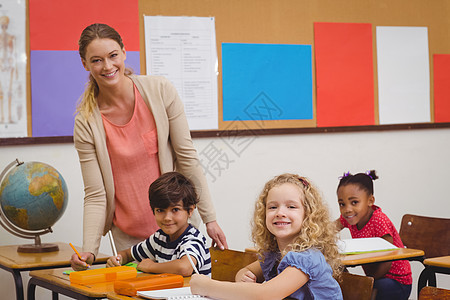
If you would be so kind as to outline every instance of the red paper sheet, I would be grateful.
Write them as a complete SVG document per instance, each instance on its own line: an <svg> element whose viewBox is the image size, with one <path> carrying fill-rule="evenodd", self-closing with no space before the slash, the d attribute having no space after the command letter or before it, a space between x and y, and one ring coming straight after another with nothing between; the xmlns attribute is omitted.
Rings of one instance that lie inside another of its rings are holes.
<svg viewBox="0 0 450 300"><path fill-rule="evenodd" d="M317 100L317 127L374 125L374 88L373 67L372 28L371 24L349 23L314 23Z"/></svg>
<svg viewBox="0 0 450 300"><path fill-rule="evenodd" d="M450 59L450 54L436 54L433 56L434 84L434 122L450 122Z"/></svg>
<svg viewBox="0 0 450 300"><path fill-rule="evenodd" d="M139 23L138 0L78 0L74 1L58 0L34 0L29 2L30 38L30 50L78 50L78 40L83 29L87 26L93 23L104 23L109 25L116 29L122 37L127 51L139 51Z"/></svg>

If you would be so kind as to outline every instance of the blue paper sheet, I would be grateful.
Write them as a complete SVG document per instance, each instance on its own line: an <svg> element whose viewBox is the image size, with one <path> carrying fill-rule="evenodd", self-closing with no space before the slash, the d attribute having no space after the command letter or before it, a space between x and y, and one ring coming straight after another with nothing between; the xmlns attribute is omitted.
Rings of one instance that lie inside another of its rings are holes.
<svg viewBox="0 0 450 300"><path fill-rule="evenodd" d="M257 44L222 43L223 99L223 121L242 120L284 120L313 119L312 74L312 66L311 45Z"/></svg>

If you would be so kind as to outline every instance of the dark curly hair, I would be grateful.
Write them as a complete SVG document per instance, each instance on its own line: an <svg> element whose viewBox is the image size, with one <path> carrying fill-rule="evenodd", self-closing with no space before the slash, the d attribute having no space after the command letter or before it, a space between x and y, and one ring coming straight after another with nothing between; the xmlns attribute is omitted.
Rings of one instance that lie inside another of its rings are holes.
<svg viewBox="0 0 450 300"><path fill-rule="evenodd" d="M374 193L373 181L379 178L377 175L375 170L371 170L366 173L358 173L354 175L353 175L349 172L344 173L339 182L337 189L338 189L342 186L345 186L350 184L354 184L358 186L362 189L366 191L369 195L373 195Z"/></svg>

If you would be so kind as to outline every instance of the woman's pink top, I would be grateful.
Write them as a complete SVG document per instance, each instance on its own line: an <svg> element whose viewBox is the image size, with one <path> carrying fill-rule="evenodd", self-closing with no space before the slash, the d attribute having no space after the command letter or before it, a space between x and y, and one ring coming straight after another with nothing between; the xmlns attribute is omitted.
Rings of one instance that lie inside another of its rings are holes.
<svg viewBox="0 0 450 300"><path fill-rule="evenodd" d="M106 136L106 142L111 163L114 180L115 196L115 213L113 221L115 225L125 233L134 237L145 239L159 229L149 203L148 190L151 183L160 176L160 171L158 157L158 145L156 125L152 114L136 88L134 86L135 100L135 107L132 117L126 125L115 125L102 115Z"/></svg>

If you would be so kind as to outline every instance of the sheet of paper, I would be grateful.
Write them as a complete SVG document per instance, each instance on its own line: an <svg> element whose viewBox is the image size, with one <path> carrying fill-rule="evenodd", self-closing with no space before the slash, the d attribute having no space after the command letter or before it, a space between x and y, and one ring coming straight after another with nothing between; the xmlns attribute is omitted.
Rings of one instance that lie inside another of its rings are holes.
<svg viewBox="0 0 450 300"><path fill-rule="evenodd" d="M0 5L1 9L1 15L2 29L0 33L0 49L1 53L0 66L0 137L26 137L28 124L27 115L27 102L26 98L27 90L27 79L26 81L27 61L26 40L26 6L24 1L1 1Z"/></svg>
<svg viewBox="0 0 450 300"><path fill-rule="evenodd" d="M131 67L135 73L140 74L139 21L138 0L98 0L94 1L88 0L68 1L40 0L38 1L29 1L30 54L31 103L32 137L61 136L73 136L74 116L77 102L84 90L89 74L82 65L78 51L78 40L83 29L90 24L98 22L108 24L118 31L122 38L127 52L126 67Z"/></svg>
<svg viewBox="0 0 450 300"><path fill-rule="evenodd" d="M184 104L187 118L191 130L205 130L218 128L218 107L217 74L218 63L215 34L215 19L211 17L177 17L155 16L144 16L146 56L146 68L147 74L165 76L174 84Z"/></svg>
<svg viewBox="0 0 450 300"><path fill-rule="evenodd" d="M430 121L430 76L429 61L428 38L428 31L426 27L392 27L376 26L377 50L378 74L379 100L379 114L380 124L421 123Z"/></svg>
<svg viewBox="0 0 450 300"><path fill-rule="evenodd" d="M399 248L384 239L379 237L374 237L372 238L364 238L346 239L338 240L338 246L340 254L353 254L371 252L384 251L391 250Z"/></svg>
<svg viewBox="0 0 450 300"><path fill-rule="evenodd" d="M223 121L246 120L264 121L269 120L313 120L312 71L312 58L311 45L270 44L222 43L223 98Z"/></svg>
<svg viewBox="0 0 450 300"><path fill-rule="evenodd" d="M434 76L434 112L435 122L450 122L450 59L450 54L433 54Z"/></svg>
<svg viewBox="0 0 450 300"><path fill-rule="evenodd" d="M139 296L150 299L169 299L167 300L176 299L198 299L207 300L212 298L210 298L198 295L193 295L190 290L190 287L183 287L181 288L165 289L161 290L143 291L138 291L137 294Z"/></svg>
<svg viewBox="0 0 450 300"><path fill-rule="evenodd" d="M322 23L314 23L315 56L316 62L317 109L317 123L318 127L337 126L352 126L375 125L374 100L373 50L372 33L372 25L365 23Z"/></svg>

